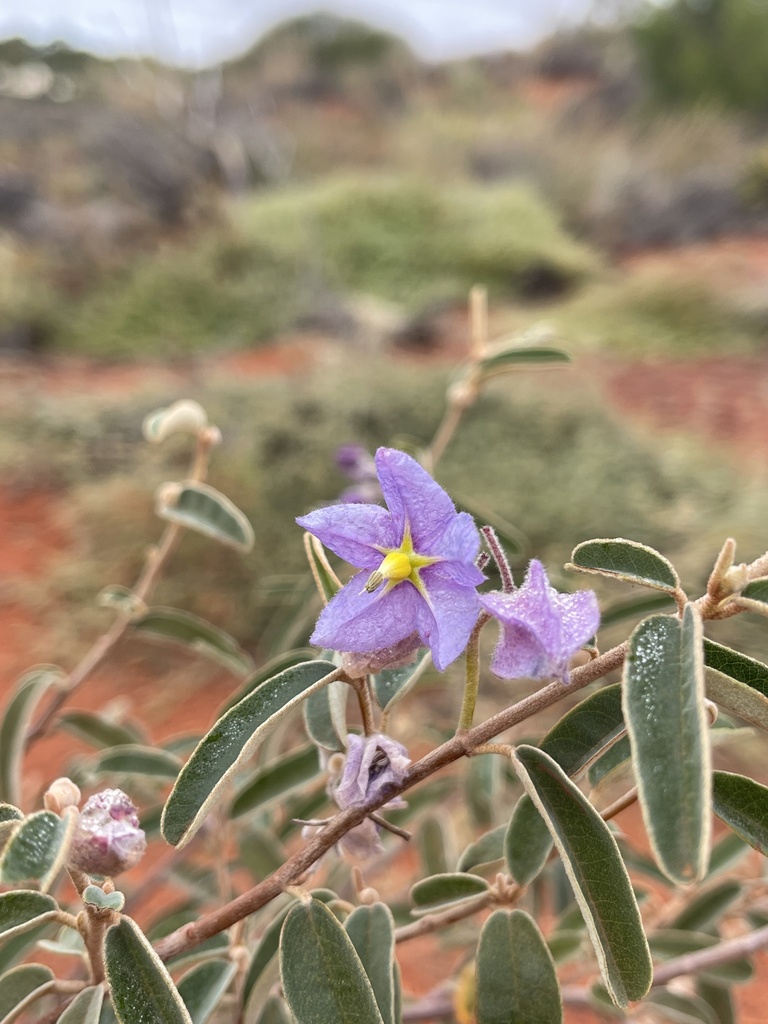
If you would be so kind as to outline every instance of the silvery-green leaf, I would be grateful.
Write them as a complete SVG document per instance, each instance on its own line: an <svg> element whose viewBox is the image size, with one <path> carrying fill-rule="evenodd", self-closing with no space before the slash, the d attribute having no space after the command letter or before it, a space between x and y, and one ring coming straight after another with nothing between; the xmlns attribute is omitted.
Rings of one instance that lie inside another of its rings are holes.
<svg viewBox="0 0 768 1024"><path fill-rule="evenodd" d="M619 738L616 742L606 749L605 753L600 755L589 768L587 776L591 785L596 789L604 778L610 781L616 778L615 772L618 767L627 765L631 758L630 742L627 735Z"/></svg>
<svg viewBox="0 0 768 1024"><path fill-rule="evenodd" d="M101 985L89 987L81 991L69 1005L58 1019L58 1024L99 1024L100 1017L104 996L104 991Z"/></svg>
<svg viewBox="0 0 768 1024"><path fill-rule="evenodd" d="M764 615L768 615L768 577L764 577L748 582L742 589L737 598L737 604L746 611L750 611Z"/></svg>
<svg viewBox="0 0 768 1024"><path fill-rule="evenodd" d="M62 926L53 940L38 939L36 945L40 949L58 956L76 957L81 958L86 954L85 946L82 937L79 932L67 926Z"/></svg>
<svg viewBox="0 0 768 1024"><path fill-rule="evenodd" d="M615 1004L623 1008L628 1001L642 998L652 983L652 965L635 896L615 840L608 826L557 764L538 748L522 745L516 749L513 760L519 778L549 827L588 928L604 981Z"/></svg>
<svg viewBox="0 0 768 1024"><path fill-rule="evenodd" d="M157 493L155 511L159 517L200 533L243 551L250 551L254 542L253 529L248 519L229 498L207 484L195 481L187 481L180 484L164 485Z"/></svg>
<svg viewBox="0 0 768 1024"><path fill-rule="evenodd" d="M390 909L381 902L368 906L360 906L354 909L344 923L344 927L353 945L372 988L384 1024L400 1024L395 1018L394 963L394 922Z"/></svg>
<svg viewBox="0 0 768 1024"><path fill-rule="evenodd" d="M107 893L100 887L91 883L83 890L82 899L84 904L93 906L102 909L107 909L115 911L121 911L125 903L125 898L123 893L117 890Z"/></svg>
<svg viewBox="0 0 768 1024"><path fill-rule="evenodd" d="M741 859L749 850L749 846L734 832L728 831L713 847L711 852L708 878L733 865ZM715 799L716 781L713 777L713 810Z"/></svg>
<svg viewBox="0 0 768 1024"><path fill-rule="evenodd" d="M546 942L553 959L557 963L565 962L581 950L584 940L583 932L568 930L558 931L548 936Z"/></svg>
<svg viewBox="0 0 768 1024"><path fill-rule="evenodd" d="M480 934L476 966L476 1024L558 1024L563 1020L562 1001L553 958L535 922L522 910L497 910L486 921Z"/></svg>
<svg viewBox="0 0 768 1024"><path fill-rule="evenodd" d="M504 837L504 854L509 872L515 881L521 885L527 885L539 874L547 860L553 845L550 831L534 803L527 794L523 794L518 801Z"/></svg>
<svg viewBox="0 0 768 1024"><path fill-rule="evenodd" d="M199 827L222 788L237 770L255 751L260 742L278 725L281 720L313 692L327 684L329 674L335 671L327 662L315 661L302 663L286 670L261 685L224 714L201 741L182 770L164 808L161 827L165 839L173 846L184 846Z"/></svg>
<svg viewBox="0 0 768 1024"><path fill-rule="evenodd" d="M144 613L147 607L144 601L128 588L120 585L109 585L101 590L97 596L97 603L100 607L113 608L117 611L132 618Z"/></svg>
<svg viewBox="0 0 768 1024"><path fill-rule="evenodd" d="M295 1024L317 1024L321 1021L338 1024L383 1024L372 987L351 941L342 926L326 906L314 899L309 904L299 903L291 909L284 923L280 943L280 967L283 990Z"/></svg>
<svg viewBox="0 0 768 1024"><path fill-rule="evenodd" d="M625 729L622 707L621 684L615 684L596 691L569 711L546 735L538 746L557 762L569 776L577 775L601 750L616 742Z"/></svg>
<svg viewBox="0 0 768 1024"><path fill-rule="evenodd" d="M105 970L113 1006L119 1024L146 1024L150 1021L165 1024L192 1024L190 1016L167 970L144 935L132 919L124 916L107 930L104 949Z"/></svg>
<svg viewBox="0 0 768 1024"><path fill-rule="evenodd" d="M41 924L36 923L27 930L21 931L6 941L0 941L0 976L22 957L27 955L29 949L44 935L53 933L54 923L46 920Z"/></svg>
<svg viewBox="0 0 768 1024"><path fill-rule="evenodd" d="M646 1003L654 1007L659 1019L659 1024L666 1022L673 1024L719 1024L717 1017L709 1006L697 996L680 994L663 988L656 988L647 996Z"/></svg>
<svg viewBox="0 0 768 1024"><path fill-rule="evenodd" d="M111 772L132 775L142 775L159 778L176 779L182 764L181 760L173 754L158 748L141 746L138 743L111 747L98 757L91 769L95 773Z"/></svg>
<svg viewBox="0 0 768 1024"><path fill-rule="evenodd" d="M317 745L331 751L340 752L344 751L347 732L346 721L346 710L347 700L350 689L349 685L338 679L308 698L303 707L304 722L309 738Z"/></svg>
<svg viewBox="0 0 768 1024"><path fill-rule="evenodd" d="M716 984L706 979L696 978L696 992L715 1012L717 1024L737 1024L733 1002L729 989L724 986Z"/></svg>
<svg viewBox="0 0 768 1024"><path fill-rule="evenodd" d="M32 880L38 881L42 891L48 889L66 862L72 837L77 821L77 814L67 814L61 818L49 811L40 811L29 816L21 823L6 845L0 858L0 880L10 884Z"/></svg>
<svg viewBox="0 0 768 1024"><path fill-rule="evenodd" d="M269 661L246 680L244 684L224 706L222 710L226 711L237 704L256 689L263 683L286 670L304 662L317 660L316 652L308 648L287 651L277 656ZM328 672L334 666L330 661Z"/></svg>
<svg viewBox="0 0 768 1024"><path fill-rule="evenodd" d="M682 931L703 931L712 923L717 922L724 912L742 892L742 884L735 880L728 880L717 885L692 898L688 903L669 923L670 928Z"/></svg>
<svg viewBox="0 0 768 1024"><path fill-rule="evenodd" d="M377 702L383 710L390 710L410 692L432 663L431 652L427 652L416 663L399 668L391 669L385 669L373 677L373 691Z"/></svg>
<svg viewBox="0 0 768 1024"><path fill-rule="evenodd" d="M40 699L50 687L61 683L66 677L60 668L54 666L44 665L29 670L16 682L10 701L0 719L0 800L14 805L19 803L21 794L20 767L26 734L31 718Z"/></svg>
<svg viewBox="0 0 768 1024"><path fill-rule="evenodd" d="M434 815L428 815L422 822L417 835L418 844L425 875L432 875L446 873L449 869L448 847L450 840L446 830L451 827L451 822Z"/></svg>
<svg viewBox="0 0 768 1024"><path fill-rule="evenodd" d="M115 723L98 714L85 711L76 710L63 713L58 720L58 724L68 731L96 747L108 747L128 745L142 742L144 738L142 734L133 723Z"/></svg>
<svg viewBox="0 0 768 1024"><path fill-rule="evenodd" d="M211 959L197 965L185 973L177 982L177 989L189 1013L193 1024L205 1024L229 986L237 970L237 964L231 960L221 959Z"/></svg>
<svg viewBox="0 0 768 1024"><path fill-rule="evenodd" d="M239 837L239 854L242 865L250 874L253 879L260 880L266 877L281 866L288 856L285 847L270 829L252 825L246 830L241 830Z"/></svg>
<svg viewBox="0 0 768 1024"><path fill-rule="evenodd" d="M716 815L734 832L743 840L768 857L768 788L747 777L735 773L716 771L713 775L713 808Z"/></svg>
<svg viewBox="0 0 768 1024"><path fill-rule="evenodd" d="M16 807L7 803L0 803L0 824L8 822L19 821L23 819L24 817L23 813Z"/></svg>
<svg viewBox="0 0 768 1024"><path fill-rule="evenodd" d="M703 642L705 665L709 668L728 676L750 687L768 699L768 666L728 647L717 643L705 637Z"/></svg>
<svg viewBox="0 0 768 1024"><path fill-rule="evenodd" d="M661 959L673 959L688 954L710 949L718 944L721 940L708 934L668 929L656 931L649 935L648 939L652 954ZM742 959L707 967L699 972L701 976L723 984L733 984L749 981L755 972L747 959Z"/></svg>
<svg viewBox="0 0 768 1024"><path fill-rule="evenodd" d="M611 539L596 539L581 543L572 551L571 562L566 565L568 569L612 577L672 593L679 589L680 582L677 573L669 561L652 548L634 541L619 538Z"/></svg>
<svg viewBox="0 0 768 1024"><path fill-rule="evenodd" d="M4 941L46 921L54 919L58 911L58 905L51 896L34 890L15 890L0 894L0 941Z"/></svg>
<svg viewBox="0 0 768 1024"><path fill-rule="evenodd" d="M478 365L483 379L513 370L520 366L566 364L571 363L571 357L567 352L552 347L538 346L522 346L518 345L499 349L482 359Z"/></svg>
<svg viewBox="0 0 768 1024"><path fill-rule="evenodd" d="M287 1007L282 999L274 995L268 997L258 1018L256 1024L292 1024L291 1017Z"/></svg>
<svg viewBox="0 0 768 1024"><path fill-rule="evenodd" d="M505 839L508 829L508 825L502 825L485 833L465 849L460 858L457 865L457 870L463 872L470 872L478 866L500 860L505 856Z"/></svg>
<svg viewBox="0 0 768 1024"><path fill-rule="evenodd" d="M258 807L263 807L276 799L284 797L289 793L317 776L320 769L316 747L310 745L285 755L260 769L244 782L237 792L231 808L231 816L235 818L248 813Z"/></svg>
<svg viewBox="0 0 768 1024"><path fill-rule="evenodd" d="M52 989L55 981L53 973L48 967L38 964L26 964L13 969L0 976L0 1022L12 1011L17 1009L34 994L38 995Z"/></svg>
<svg viewBox="0 0 768 1024"><path fill-rule="evenodd" d="M494 754L481 754L471 757L466 773L466 789L467 805L473 822L476 826L485 830L498 823L493 817L499 812L498 792L501 784L504 767L501 758Z"/></svg>
<svg viewBox="0 0 768 1024"><path fill-rule="evenodd" d="M631 636L624 671L624 709L642 813L657 864L671 880L683 885L704 877L707 870L711 829L711 759L708 718L704 704L704 674L700 616L694 605L687 604L682 621L670 616L654 616L641 622Z"/></svg>
<svg viewBox="0 0 768 1024"><path fill-rule="evenodd" d="M430 912L466 899L488 894L489 886L485 880L474 874L458 873L447 873L426 878L414 884L410 890L410 898L415 908L413 912L421 914Z"/></svg>
<svg viewBox="0 0 768 1024"><path fill-rule="evenodd" d="M240 648L236 640L223 630L201 618L188 612L172 608L152 607L133 621L132 626L135 631L148 638L182 645L199 654L209 657L242 676L251 674L255 667L252 658Z"/></svg>
<svg viewBox="0 0 768 1024"><path fill-rule="evenodd" d="M169 406L152 411L145 418L142 425L142 431L145 439L151 443L159 444L168 437L178 433L186 433L196 435L208 425L208 420L206 412L200 404L192 400L183 399L176 402Z"/></svg>
<svg viewBox="0 0 768 1024"><path fill-rule="evenodd" d="M708 667L705 672L705 687L707 697L721 707L744 721L768 732L768 697L756 689L725 674Z"/></svg>

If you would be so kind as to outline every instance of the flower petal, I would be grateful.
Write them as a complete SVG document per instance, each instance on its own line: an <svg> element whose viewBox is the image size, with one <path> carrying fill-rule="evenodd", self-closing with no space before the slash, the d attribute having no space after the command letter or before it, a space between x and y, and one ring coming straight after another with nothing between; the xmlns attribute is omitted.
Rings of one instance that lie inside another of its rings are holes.
<svg viewBox="0 0 768 1024"><path fill-rule="evenodd" d="M418 608L417 629L424 643L430 647L434 664L438 671L442 671L464 651L479 614L478 595L473 587L462 586L450 580L445 579L436 572L438 565L421 570L421 577L428 594L429 602L421 600Z"/></svg>
<svg viewBox="0 0 768 1024"><path fill-rule="evenodd" d="M518 622L513 624L501 624L499 641L491 662L491 670L499 677L505 679L531 678L536 679L548 677L553 674L546 651L533 631Z"/></svg>
<svg viewBox="0 0 768 1024"><path fill-rule="evenodd" d="M463 512L456 515L443 532L439 539L439 554L444 560L438 563L439 574L461 585L475 587L482 583L485 577L474 563L480 549L480 536L472 517L467 513ZM431 552L418 552L429 554Z"/></svg>
<svg viewBox="0 0 768 1024"><path fill-rule="evenodd" d="M600 611L596 593L588 590L581 590L571 594L558 594L554 604L561 617L561 641L564 648L574 652L596 634L600 623Z"/></svg>
<svg viewBox="0 0 768 1024"><path fill-rule="evenodd" d="M406 524L410 527L414 548L420 554L440 554L430 548L456 515L454 504L444 490L415 459L396 449L379 448L375 456L377 470L383 494L397 529L402 533L396 544L400 543Z"/></svg>
<svg viewBox="0 0 768 1024"><path fill-rule="evenodd" d="M371 570L379 566L383 557L375 545L385 548L395 547L402 538L396 538L391 515L384 507L372 504L340 504L319 509L296 519L297 523L320 540L323 544L350 564Z"/></svg>
<svg viewBox="0 0 768 1024"><path fill-rule="evenodd" d="M314 645L339 651L362 652L375 651L395 644L413 632L419 606L424 601L410 582L403 581L387 592L383 586L369 594L365 589L367 573L358 573L330 602L322 612L310 641Z"/></svg>

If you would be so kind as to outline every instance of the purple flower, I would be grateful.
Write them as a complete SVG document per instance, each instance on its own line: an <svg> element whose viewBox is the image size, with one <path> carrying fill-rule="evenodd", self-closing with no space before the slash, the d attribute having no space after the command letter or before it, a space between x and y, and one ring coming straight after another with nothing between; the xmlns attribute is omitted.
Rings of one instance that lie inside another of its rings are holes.
<svg viewBox="0 0 768 1024"><path fill-rule="evenodd" d="M70 854L70 865L88 874L113 876L137 864L146 850L146 839L144 831L139 828L139 820L136 807L125 793L118 789L107 789L90 797L81 811Z"/></svg>
<svg viewBox="0 0 768 1024"><path fill-rule="evenodd" d="M414 632L431 650L435 666L442 671L464 650L480 609L475 588L485 579L475 564L481 539L470 515L457 512L449 496L413 458L395 449L379 448L374 459L387 508L373 504L342 504L319 509L297 520L298 524L317 537L326 547L362 570L334 597L321 614L310 643L342 652L367 653L396 645Z"/></svg>
<svg viewBox="0 0 768 1024"><path fill-rule="evenodd" d="M344 490L339 496L338 501L348 503L371 503L379 501L382 496L377 477L375 460L365 448L358 443L350 443L339 446L336 451L335 456L336 465L341 472L353 481L354 485Z"/></svg>
<svg viewBox="0 0 768 1024"><path fill-rule="evenodd" d="M542 562L532 560L523 586L511 592L496 592L480 595L479 599L484 608L499 621L501 627L500 638L491 665L492 671L501 678L510 679L524 678L539 679L558 678L567 683L570 657L597 631L600 615L596 595L591 591L579 591L573 594L560 593L550 586Z"/></svg>

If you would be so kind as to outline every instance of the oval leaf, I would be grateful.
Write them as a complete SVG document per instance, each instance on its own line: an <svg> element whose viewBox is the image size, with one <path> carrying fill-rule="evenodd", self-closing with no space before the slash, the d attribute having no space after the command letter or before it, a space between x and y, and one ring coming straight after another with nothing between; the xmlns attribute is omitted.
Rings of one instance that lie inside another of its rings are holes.
<svg viewBox="0 0 768 1024"><path fill-rule="evenodd" d="M310 903L294 906L285 920L280 941L280 970L285 997L296 1024L317 1024L320 1020L340 1024L383 1024L373 990L351 941L342 926L327 907L313 899Z"/></svg>
<svg viewBox="0 0 768 1024"><path fill-rule="evenodd" d="M17 890L0 894L0 940L8 939L55 917L58 911L58 905L51 896L32 890Z"/></svg>
<svg viewBox="0 0 768 1024"><path fill-rule="evenodd" d="M41 993L53 987L54 983L54 976L50 968L39 964L28 964L14 968L0 977L0 1020L4 1019L12 1010L16 1009L34 993Z"/></svg>
<svg viewBox="0 0 768 1024"><path fill-rule="evenodd" d="M768 576L750 581L746 584L737 597L737 602L744 610L759 613L757 614L768 615Z"/></svg>
<svg viewBox="0 0 768 1024"><path fill-rule="evenodd" d="M237 769L284 717L312 692L327 684L329 674L338 671L326 661L313 661L299 664L268 680L224 714L201 741L182 770L164 808L161 824L162 834L171 845L182 846L188 842L208 812L211 805L218 797L222 787Z"/></svg>
<svg viewBox="0 0 768 1024"><path fill-rule="evenodd" d="M394 706L408 694L432 664L431 652L427 652L417 663L399 668L384 670L373 677L373 691L378 704L382 709L391 711Z"/></svg>
<svg viewBox="0 0 768 1024"><path fill-rule="evenodd" d="M360 906L354 909L344 923L344 927L353 945L372 988L376 1002L384 1024L399 1024L399 1018L395 1019L394 938L394 922L391 911L382 903L376 903L370 906Z"/></svg>
<svg viewBox="0 0 768 1024"><path fill-rule="evenodd" d="M484 378L513 370L519 366L565 364L571 363L571 356L565 351L551 347L539 346L516 346L502 349L493 353L482 359L479 363L479 370Z"/></svg>
<svg viewBox="0 0 768 1024"><path fill-rule="evenodd" d="M678 590L680 583L678 575L670 562L655 550L640 543L621 538L611 539L597 539L585 542L575 547L566 569L613 577L672 593Z"/></svg>
<svg viewBox="0 0 768 1024"><path fill-rule="evenodd" d="M99 757L91 769L97 773L110 772L170 779L175 779L181 767L182 761L173 754L158 748L146 747L136 744L111 747Z"/></svg>
<svg viewBox="0 0 768 1024"><path fill-rule="evenodd" d="M711 924L717 922L722 914L740 894L742 890L741 882L730 880L713 887L693 898L683 910L671 920L670 927L677 930L703 931Z"/></svg>
<svg viewBox="0 0 768 1024"><path fill-rule="evenodd" d="M250 551L254 542L253 528L245 515L224 495L209 485L194 481L188 481L182 484L165 485L159 490L156 500L156 514L166 520L188 528L243 551Z"/></svg>
<svg viewBox="0 0 768 1024"><path fill-rule="evenodd" d="M624 1008L628 1001L643 998L652 983L652 963L634 893L615 840L608 826L557 764L539 749L523 745L516 749L513 759L520 780L548 825L585 920L606 985L616 1005Z"/></svg>
<svg viewBox="0 0 768 1024"><path fill-rule="evenodd" d="M212 959L199 964L192 968L179 979L177 990L185 1005L194 1024L205 1024L229 986L237 970L236 962L224 959Z"/></svg>
<svg viewBox="0 0 768 1024"><path fill-rule="evenodd" d="M38 880L42 890L48 889L66 861L72 836L77 822L77 815L73 812L61 818L49 811L40 811L27 817L19 826L6 845L0 859L0 879L8 884L31 880Z"/></svg>
<svg viewBox="0 0 768 1024"><path fill-rule="evenodd" d="M256 772L237 793L231 808L231 817L238 817L281 797L317 776L320 769L317 750L314 746L307 746L284 756Z"/></svg>
<svg viewBox="0 0 768 1024"><path fill-rule="evenodd" d="M507 867L514 880L521 885L527 885L539 874L547 860L553 844L549 829L531 798L526 793L521 797L516 806L505 835L504 848Z"/></svg>
<svg viewBox="0 0 768 1024"><path fill-rule="evenodd" d="M18 805L21 796L20 785L21 761L28 726L37 703L50 686L60 683L66 676L58 667L46 665L31 669L17 681L13 694L0 722L0 801Z"/></svg>
<svg viewBox="0 0 768 1024"><path fill-rule="evenodd" d="M178 401L167 407L161 408L148 414L143 421L142 430L145 439L151 443L159 444L171 435L178 433L188 433L197 436L208 424L207 414L201 405L195 401L186 399Z"/></svg>
<svg viewBox="0 0 768 1024"><path fill-rule="evenodd" d="M622 736L625 729L622 705L621 684L615 684L596 691L569 711L546 735L538 746L557 762L569 776L576 776L603 749L611 745Z"/></svg>
<svg viewBox="0 0 768 1024"><path fill-rule="evenodd" d="M107 893L99 886L92 884L88 884L85 888L82 894L83 903L101 909L107 909L117 911L121 911L125 903L125 897L123 893L117 890Z"/></svg>
<svg viewBox="0 0 768 1024"><path fill-rule="evenodd" d="M715 813L730 829L751 846L768 856L768 788L747 777L733 773L718 771L713 773L713 808Z"/></svg>
<svg viewBox="0 0 768 1024"><path fill-rule="evenodd" d="M768 732L768 698L749 686L713 669L706 669L705 680L705 689L707 697L722 708L748 723Z"/></svg>
<svg viewBox="0 0 768 1024"><path fill-rule="evenodd" d="M190 647L194 652L212 658L241 676L253 673L254 664L251 658L229 634L203 619L190 613L173 608L153 607L132 622L132 628L146 637Z"/></svg>
<svg viewBox="0 0 768 1024"><path fill-rule="evenodd" d="M81 991L69 1005L58 1019L58 1024L98 1024L101 1012L104 996L103 988L99 985L95 987L89 987Z"/></svg>
<svg viewBox="0 0 768 1024"><path fill-rule="evenodd" d="M647 1002L657 1008L661 1021L668 1021L672 1024L720 1024L717 1016L709 1006L698 997L676 993L659 987L649 994Z"/></svg>
<svg viewBox="0 0 768 1024"><path fill-rule="evenodd" d="M422 823L418 833L418 844L425 875L433 875L447 873L450 869L448 851L453 835L450 821L446 821L445 816L428 815Z"/></svg>
<svg viewBox="0 0 768 1024"><path fill-rule="evenodd" d="M737 1024L733 1002L729 989L705 979L696 978L696 993L715 1011L717 1024Z"/></svg>
<svg viewBox="0 0 768 1024"><path fill-rule="evenodd" d="M469 845L462 854L457 865L457 870L461 872L470 872L480 865L487 864L502 859L505 855L505 839L508 829L508 825L501 825L483 835L477 840Z"/></svg>
<svg viewBox="0 0 768 1024"><path fill-rule="evenodd" d="M488 883L483 879L475 875L463 873L446 873L424 879L413 885L410 891L410 899L417 909L414 913L426 913L443 906L490 893Z"/></svg>
<svg viewBox="0 0 768 1024"><path fill-rule="evenodd" d="M728 647L714 642L708 638L703 639L705 665L754 689L764 696L768 698L768 666Z"/></svg>
<svg viewBox="0 0 768 1024"><path fill-rule="evenodd" d="M288 651L273 658L246 680L244 684L224 706L223 711L228 710L236 705L246 696L253 692L258 686L289 668L307 661L317 660L316 652L311 649L307 648Z"/></svg>
<svg viewBox="0 0 768 1024"><path fill-rule="evenodd" d="M303 708L304 723L309 738L317 745L331 751L340 752L345 749L345 738L347 734L346 721L346 708L349 686L340 680L331 683L305 700Z"/></svg>
<svg viewBox="0 0 768 1024"><path fill-rule="evenodd" d="M658 865L671 880L682 885L703 878L707 870L711 829L711 759L708 718L704 705L704 680L701 623L697 608L688 603L682 621L670 616L655 616L641 622L631 636L624 671L624 708L643 818Z"/></svg>
<svg viewBox="0 0 768 1024"><path fill-rule="evenodd" d="M562 1001L553 958L533 920L525 912L497 910L486 921L480 934L476 967L476 1024L560 1024L563 1018Z"/></svg>
<svg viewBox="0 0 768 1024"><path fill-rule="evenodd" d="M100 715L85 711L71 711L63 714L59 717L58 722L63 728L94 746L99 747L110 747L140 743L143 737L139 730L132 724L117 724Z"/></svg>
<svg viewBox="0 0 768 1024"><path fill-rule="evenodd" d="M190 1016L165 967L137 925L129 917L122 917L119 923L110 927L105 937L104 958L106 974L115 1015L120 1024L145 1024L149 1021L161 1021L165 1024L192 1024Z"/></svg>
<svg viewBox="0 0 768 1024"><path fill-rule="evenodd" d="M23 813L16 807L7 803L0 803L0 824L8 822L19 821L23 819L24 817Z"/></svg>

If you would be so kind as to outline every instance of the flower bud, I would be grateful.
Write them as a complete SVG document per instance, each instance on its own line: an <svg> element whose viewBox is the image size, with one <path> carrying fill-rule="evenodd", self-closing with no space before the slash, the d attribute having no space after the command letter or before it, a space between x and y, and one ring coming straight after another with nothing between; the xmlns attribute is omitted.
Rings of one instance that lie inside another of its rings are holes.
<svg viewBox="0 0 768 1024"><path fill-rule="evenodd" d="M134 866L142 857L146 849L146 839L144 831L140 828L137 809L127 795L118 789L107 789L90 797L81 811L70 854L70 865L90 875L113 876Z"/></svg>
<svg viewBox="0 0 768 1024"><path fill-rule="evenodd" d="M72 806L76 807L80 803L81 795L79 787L68 778L63 777L54 781L44 795L44 806L48 810L60 815L68 807Z"/></svg>

